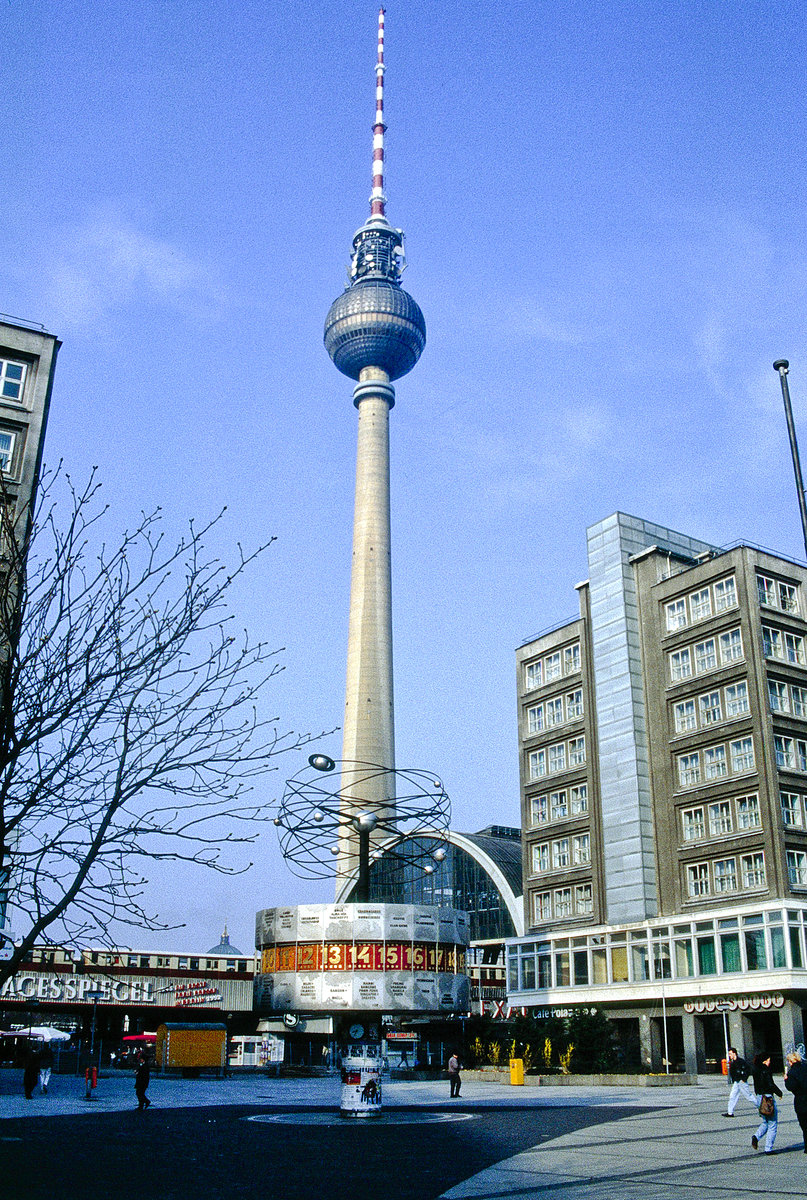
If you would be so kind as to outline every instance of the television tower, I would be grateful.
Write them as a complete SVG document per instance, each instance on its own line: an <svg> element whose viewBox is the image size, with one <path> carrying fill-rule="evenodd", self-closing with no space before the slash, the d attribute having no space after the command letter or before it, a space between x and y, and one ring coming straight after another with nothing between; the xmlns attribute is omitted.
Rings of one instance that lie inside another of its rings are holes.
<svg viewBox="0 0 807 1200"><path fill-rule="evenodd" d="M396 400L392 382L408 373L420 357L426 341L425 322L418 304L399 284L405 265L403 230L392 227L387 219L384 186L384 8L379 11L372 183L369 218L354 235L348 285L328 311L324 335L325 347L339 371L358 382L352 395L358 414L356 481L345 709L342 759L348 763L371 763L392 770L395 766L391 601L389 438L389 412ZM394 812L395 795L369 794L366 784L358 795L344 788L341 802L348 813L359 813L368 802L379 816ZM338 871L343 876L356 868L357 838L346 834L340 842ZM378 775L378 789L390 788L391 773Z"/></svg>

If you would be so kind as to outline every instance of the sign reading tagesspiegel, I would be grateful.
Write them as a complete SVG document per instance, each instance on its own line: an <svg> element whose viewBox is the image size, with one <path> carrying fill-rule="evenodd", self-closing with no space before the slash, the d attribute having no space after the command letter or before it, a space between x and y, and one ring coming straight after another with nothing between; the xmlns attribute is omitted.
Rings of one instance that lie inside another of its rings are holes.
<svg viewBox="0 0 807 1200"><path fill-rule="evenodd" d="M255 981L255 1002L258 1009L276 1011L351 1011L462 1012L469 1008L469 982L466 973L466 954L469 941L469 916L452 908L395 904L358 903L335 905L308 905L260 910L256 916L256 946L260 955L260 969Z"/></svg>

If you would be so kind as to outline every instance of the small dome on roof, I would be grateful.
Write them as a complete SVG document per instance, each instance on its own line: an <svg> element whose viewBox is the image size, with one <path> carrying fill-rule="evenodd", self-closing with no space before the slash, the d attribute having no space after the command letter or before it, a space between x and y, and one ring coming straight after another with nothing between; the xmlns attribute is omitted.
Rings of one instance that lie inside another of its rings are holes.
<svg viewBox="0 0 807 1200"><path fill-rule="evenodd" d="M220 943L207 951L207 955L216 955L224 957L244 957L244 952L230 944L230 941L226 926L225 926Z"/></svg>

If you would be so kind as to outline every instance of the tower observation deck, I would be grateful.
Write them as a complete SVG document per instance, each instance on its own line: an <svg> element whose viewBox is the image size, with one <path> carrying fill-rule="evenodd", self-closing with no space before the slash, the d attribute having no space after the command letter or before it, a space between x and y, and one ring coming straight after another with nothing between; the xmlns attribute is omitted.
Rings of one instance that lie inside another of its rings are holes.
<svg viewBox="0 0 807 1200"><path fill-rule="evenodd" d="M400 285L405 263L403 231L392 227L386 217L386 197L384 193L384 9L379 12L375 121L373 127L373 177L369 218L354 235L349 283L327 312L324 336L325 346L337 368L357 384L352 395L358 411L356 484L345 710L342 759L347 762L371 763L389 769L395 768L391 598L389 443L389 412L396 400L392 382L407 374L418 361L426 340L425 322L418 304ZM366 802L394 811L395 795L352 795L348 787L341 793L346 809L358 811ZM347 833L339 848L339 875L348 874L355 866L356 847ZM389 787L392 773L379 777L381 787Z"/></svg>

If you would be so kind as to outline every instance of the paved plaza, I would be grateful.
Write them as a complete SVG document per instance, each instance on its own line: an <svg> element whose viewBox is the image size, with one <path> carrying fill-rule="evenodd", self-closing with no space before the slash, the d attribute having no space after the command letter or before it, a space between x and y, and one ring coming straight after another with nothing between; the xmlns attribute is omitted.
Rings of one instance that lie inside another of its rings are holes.
<svg viewBox="0 0 807 1200"><path fill-rule="evenodd" d="M722 1117L727 1091L723 1080L709 1079L694 1088L522 1088L466 1081L460 1101L449 1101L447 1083L384 1083L384 1118L369 1122L345 1121L338 1116L339 1080L278 1080L261 1075L209 1081L153 1078L150 1111L137 1113L130 1073L101 1078L94 1102L85 1101L83 1079L55 1075L48 1095L25 1101L19 1071L0 1071L0 1196L5 1200L149 1197L153 1200L254 1196L256 1191L290 1200L348 1200L367 1193L385 1200L532 1200L549 1196L564 1200L628 1200L639 1196L654 1200L721 1200L803 1196L807 1193L807 1161L789 1095L781 1102L776 1154L766 1157L749 1146L758 1118L748 1103L730 1121Z"/></svg>

